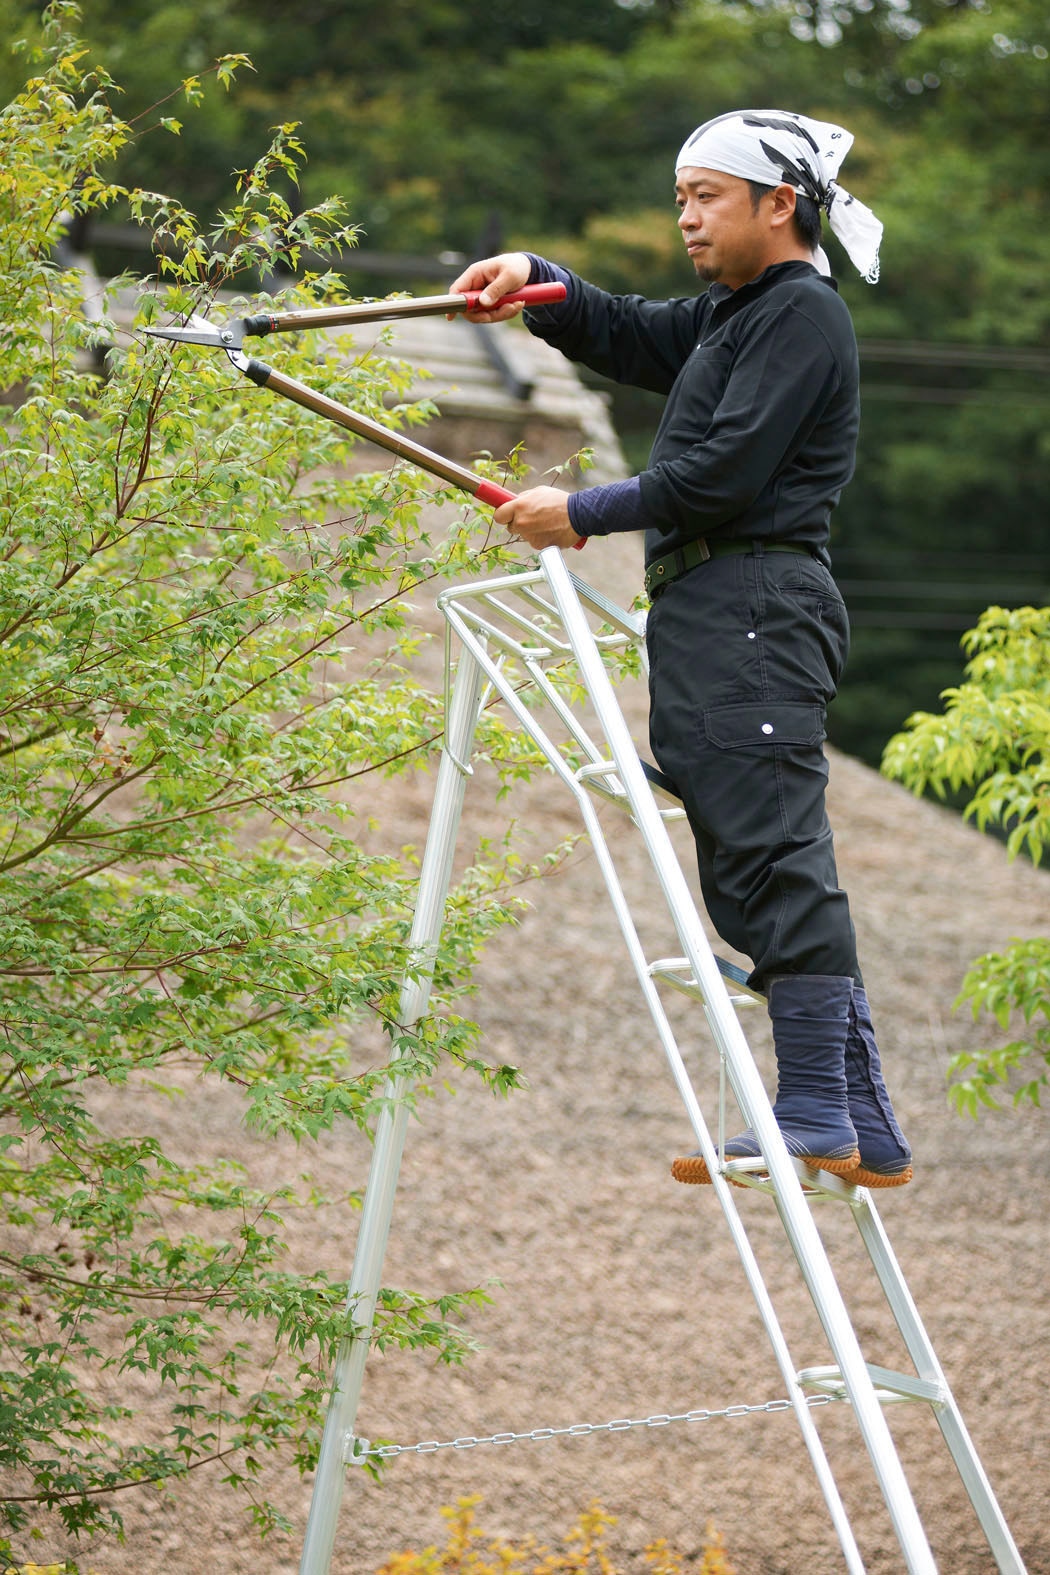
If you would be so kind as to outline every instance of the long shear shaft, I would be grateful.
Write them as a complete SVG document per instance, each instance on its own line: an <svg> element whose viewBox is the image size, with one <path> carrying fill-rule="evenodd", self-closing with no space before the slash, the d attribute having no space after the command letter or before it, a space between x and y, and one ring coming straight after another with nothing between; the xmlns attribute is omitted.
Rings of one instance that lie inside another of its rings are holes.
<svg viewBox="0 0 1050 1575"><path fill-rule="evenodd" d="M481 291L466 292L294 311L269 315L263 314L245 319L245 333L255 335L312 328L336 327L358 322L391 320L399 318L476 310ZM566 291L562 284L545 284L525 287L502 298L501 305L517 302L527 306L556 302L565 299Z"/></svg>
<svg viewBox="0 0 1050 1575"><path fill-rule="evenodd" d="M481 290L459 293L362 303L275 313L263 313L230 321L218 326L195 314L188 324L178 327L146 328L145 332L152 337L234 351L241 348L246 337L298 330L333 328L359 322L383 321L416 316L465 312L477 309ZM526 286L501 298L501 305L519 302L522 306L549 304L565 299L566 289L563 283L553 282Z"/></svg>
<svg viewBox="0 0 1050 1575"><path fill-rule="evenodd" d="M230 357L251 381L317 413L470 494L481 502L495 507L514 498L513 493L340 403L258 360L236 355Z"/></svg>

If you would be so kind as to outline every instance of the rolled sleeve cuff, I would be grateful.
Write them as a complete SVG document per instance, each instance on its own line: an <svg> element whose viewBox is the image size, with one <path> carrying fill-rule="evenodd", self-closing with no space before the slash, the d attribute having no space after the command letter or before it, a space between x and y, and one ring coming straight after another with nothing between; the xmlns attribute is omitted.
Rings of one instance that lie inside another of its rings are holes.
<svg viewBox="0 0 1050 1575"><path fill-rule="evenodd" d="M575 277L568 270L537 255L526 253L530 261L531 269L528 284L562 283L566 289L566 299L559 303L531 308L524 313L526 323L534 323L539 326L552 325L560 321L572 304L575 286Z"/></svg>
<svg viewBox="0 0 1050 1575"><path fill-rule="evenodd" d="M627 480L584 490L568 495L568 512L572 527L580 536L605 535L616 532L645 529L646 523L638 476Z"/></svg>

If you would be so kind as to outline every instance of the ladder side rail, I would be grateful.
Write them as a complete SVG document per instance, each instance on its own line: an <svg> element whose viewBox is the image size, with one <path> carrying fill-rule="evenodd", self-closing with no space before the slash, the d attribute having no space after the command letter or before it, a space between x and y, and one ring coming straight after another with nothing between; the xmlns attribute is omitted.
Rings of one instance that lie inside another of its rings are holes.
<svg viewBox="0 0 1050 1575"><path fill-rule="evenodd" d="M591 700L607 738L682 943L704 995L706 1013L719 1048L724 1054L743 1114L755 1132L770 1173L788 1239L840 1369L911 1575L936 1575L936 1567L905 1476L843 1300L762 1083L720 977L688 887L646 780L634 745L558 549L549 547L540 554Z"/></svg>
<svg viewBox="0 0 1050 1575"><path fill-rule="evenodd" d="M851 1575L863 1575L864 1565L789 1348L727 1179L720 1172L716 1148L703 1115L647 960L592 800L579 784L574 791L626 944L675 1083L712 1178L712 1182L787 1391L791 1403ZM727 990L719 975L718 989L728 1002Z"/></svg>
<svg viewBox="0 0 1050 1575"><path fill-rule="evenodd" d="M864 1566L802 1386L729 1185L719 1172L716 1150L706 1124L649 967L591 797L503 671L482 646L475 647L473 634L459 609L448 604L444 614L528 736L532 738L574 796L599 863L621 931L678 1089L714 1180L715 1189L790 1398L851 1575L863 1575ZM715 989L729 1003L725 985L715 967Z"/></svg>
<svg viewBox="0 0 1050 1575"><path fill-rule="evenodd" d="M525 665L529 675L578 747L588 756L591 765L602 775L612 775L612 770L603 752L590 736L581 722L539 664L530 660Z"/></svg>
<svg viewBox="0 0 1050 1575"><path fill-rule="evenodd" d="M408 1122L411 1081L398 1075L396 1051L391 1060L362 1212L346 1304L355 1328L340 1343L316 1470L300 1566L300 1575L328 1575L345 1479L344 1442L354 1426L367 1359ZM460 763L469 758L480 711L483 677L476 662L465 654L458 665L435 791L434 807L425 848L409 945L413 962L403 982L399 1008L401 1022L413 1023L425 1012L431 992L433 966L441 933L468 773Z"/></svg>
<svg viewBox="0 0 1050 1575"><path fill-rule="evenodd" d="M907 1349L920 1377L939 1385L945 1398L932 1408L945 1441L1002 1575L1025 1575L1025 1566L977 1453L880 1218L870 1196L853 1206L854 1218Z"/></svg>

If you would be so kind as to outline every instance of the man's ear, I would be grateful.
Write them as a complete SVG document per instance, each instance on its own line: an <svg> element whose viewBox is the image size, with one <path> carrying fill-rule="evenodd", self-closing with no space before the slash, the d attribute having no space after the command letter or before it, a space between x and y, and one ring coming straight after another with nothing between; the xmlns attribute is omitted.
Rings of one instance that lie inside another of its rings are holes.
<svg viewBox="0 0 1050 1575"><path fill-rule="evenodd" d="M769 195L771 202L770 224L774 228L779 228L791 222L794 216L796 205L796 193L793 188L786 184L780 184L775 187Z"/></svg>

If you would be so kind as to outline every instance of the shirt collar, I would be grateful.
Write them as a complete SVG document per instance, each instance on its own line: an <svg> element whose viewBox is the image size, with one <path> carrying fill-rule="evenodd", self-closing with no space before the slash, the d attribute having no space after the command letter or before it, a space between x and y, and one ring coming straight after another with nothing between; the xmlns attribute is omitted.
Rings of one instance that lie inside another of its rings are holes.
<svg viewBox="0 0 1050 1575"><path fill-rule="evenodd" d="M739 298L748 293L759 293L784 277L815 275L837 291L837 283L829 276L821 275L812 264L800 259L791 259L784 262L771 265L745 284L735 289L716 281L711 284L707 293L713 305L717 306L731 298Z"/></svg>

